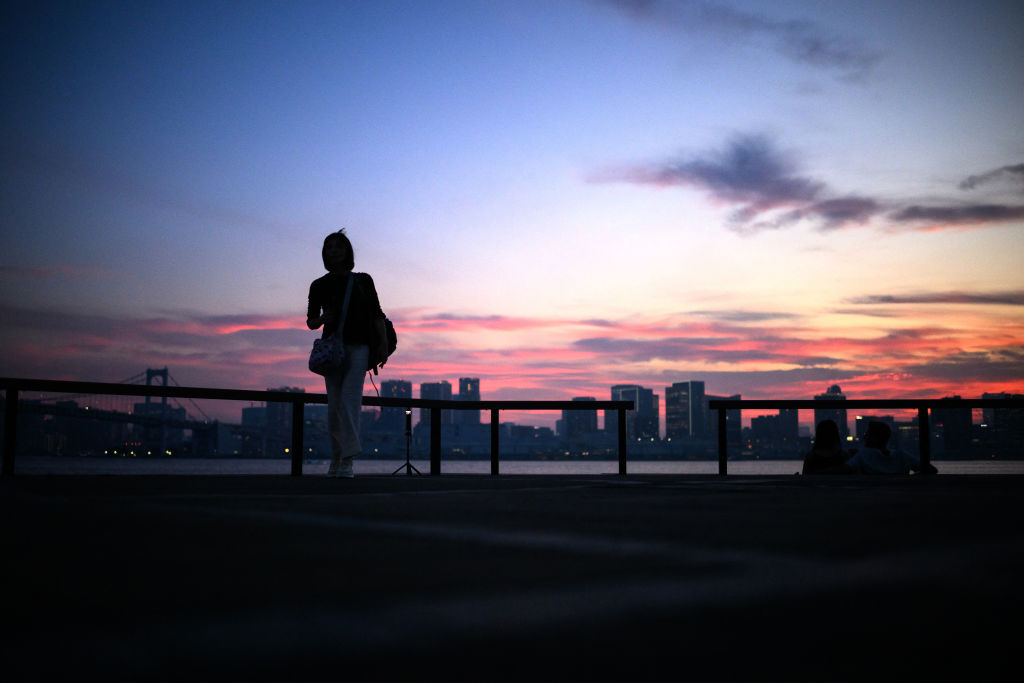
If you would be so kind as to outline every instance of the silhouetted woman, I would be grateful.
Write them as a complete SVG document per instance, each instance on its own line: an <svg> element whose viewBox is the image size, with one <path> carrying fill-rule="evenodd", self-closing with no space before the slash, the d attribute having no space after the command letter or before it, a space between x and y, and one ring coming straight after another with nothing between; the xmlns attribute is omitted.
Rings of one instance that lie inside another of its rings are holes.
<svg viewBox="0 0 1024 683"><path fill-rule="evenodd" d="M353 478L353 459L361 454L360 425L364 376L369 368L370 345L375 344L375 357L387 359L384 316L372 278L367 273L355 273L352 282L354 286L342 330L342 337L346 352L345 369L338 375L325 377L332 458L327 477ZM350 275L354 267L354 249L343 229L325 237L322 249L323 264L328 273L310 284L306 322L309 329L324 328L322 336L327 338L337 330Z"/></svg>
<svg viewBox="0 0 1024 683"><path fill-rule="evenodd" d="M826 419L817 424L813 445L811 450L805 457L803 465L803 474L840 474L848 472L845 462L855 451L843 451L840 433L836 422L830 419Z"/></svg>

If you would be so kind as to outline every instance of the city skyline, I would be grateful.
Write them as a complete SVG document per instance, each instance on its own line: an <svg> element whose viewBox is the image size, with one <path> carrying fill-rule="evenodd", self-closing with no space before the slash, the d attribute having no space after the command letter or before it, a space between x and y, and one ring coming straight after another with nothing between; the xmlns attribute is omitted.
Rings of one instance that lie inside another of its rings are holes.
<svg viewBox="0 0 1024 683"><path fill-rule="evenodd" d="M637 384L619 384L607 387L608 396L574 396L571 401L630 400L639 406L635 414L627 413L627 433L640 439L711 438L717 428L712 419L716 413L709 408L709 401L753 398L739 394L713 394L700 380L684 380L662 388L662 392ZM481 394L480 378L458 377L459 392L454 394L450 380L421 382L414 393L414 383L401 379L382 380L374 392L381 397L457 401L502 400ZM270 403L232 401L189 398L187 406L178 399L169 399L168 406L186 419L201 424L217 421L229 424L245 424L245 411L266 407ZM848 409L830 408L792 409L802 434L813 433L815 425L824 419L834 419L839 425L843 436L850 434L849 423L879 414L889 418L916 419L916 409L863 409L855 414L848 414ZM136 403L132 396L92 396L29 392L22 397L28 401L55 404L72 400L87 409L145 414L149 411L150 402ZM501 423L548 429L559 434L559 423L566 418L566 411L502 409ZM364 407L364 414L380 412L375 421L397 431L404 429L404 409ZM776 417L790 411L770 409L746 409L729 413L741 413L741 420L731 424L736 430L750 428L759 419ZM150 383L149 375L158 380L155 384L181 386L168 368L149 369L130 378L128 384ZM480 425L482 411L442 411L442 425ZM847 395L838 384L834 384L811 396L788 397L798 399L836 400L872 398ZM942 399L1020 397L1019 392L995 391L975 396L958 394L931 398ZM609 419L609 411L594 409L595 426L599 411L603 418L596 431L618 433L614 415ZM430 425L424 410L414 408L412 426ZM307 392L307 388L294 386L271 386L264 389L279 392ZM973 409L973 420L981 417L982 409ZM569 411L574 419L589 411ZM638 420L651 421L647 426L637 426ZM318 387L312 392L323 393Z"/></svg>
<svg viewBox="0 0 1024 683"><path fill-rule="evenodd" d="M13 9L3 27L7 96L0 112L3 248L0 253L0 375L115 382L161 359L184 385L258 389L289 385L322 392L321 380L305 368L313 337L303 321L309 283L323 272L319 249L325 234L345 226L356 248L356 269L370 273L399 337L397 352L376 380L405 379L417 384L476 377L490 399L557 399L608 395L609 387L631 383L661 392L677 381L701 381L714 395L806 399L838 383L849 396L884 399L1024 392L1024 92L1024 5L1006 0L887 3L885 10L852 0L717 1L535 0L285 4L257 1L239 7L213 3L27 3Z"/></svg>
<svg viewBox="0 0 1024 683"><path fill-rule="evenodd" d="M660 394L657 389L634 384L620 384L608 387L608 399L613 400L633 400L638 407L634 412L651 416L658 439L687 438L712 438L715 432L709 421L716 413L708 408L709 401L745 398L740 394L725 396L708 392L702 381L685 380L664 388ZM796 422L804 433L812 434L816 424L825 418L838 422L843 438L854 432L849 427L851 422L881 414L888 418L916 419L916 410L864 409L852 414L845 408L814 408L810 409L751 409L740 411L743 420L736 425L737 429L748 428L758 419L783 415ZM459 388L470 387L469 392L452 393L452 384L447 380L420 383L418 397L413 396L413 383L400 379L383 381L380 388L380 396L459 401L491 400L481 392L479 378L458 377ZM502 410L502 421L557 430L558 424L570 416L581 422L590 423L589 411L532 411ZM480 413L473 411L442 411L442 424L481 424ZM839 385L830 385L814 395L794 398L822 400L844 400L849 397ZM593 431L617 431L617 426L607 418L609 411L594 409ZM626 431L637 438L645 438L654 434L650 427L636 427L637 415L628 415ZM574 396L571 401L595 401L604 399L596 396ZM683 385L689 386L689 394L672 396L672 392ZM420 417L413 423L430 425L422 410L416 409ZM688 411L685 418L672 412L681 405ZM934 398L983 398L979 396L952 395ZM1014 395L1010 392L990 392L989 396ZM599 413L603 416L599 424L595 415ZM384 408L381 412L402 410ZM692 396L692 405L685 396ZM673 435L673 421L677 431Z"/></svg>
<svg viewBox="0 0 1024 683"><path fill-rule="evenodd" d="M115 397L132 405L127 413L94 404L85 394L59 400L25 396L18 427L27 431L19 446L26 454L75 455L108 455L124 457L289 457L293 409L289 402L269 401L241 408L241 421L195 420L178 401L140 401L130 395ZM854 445L862 441L872 420L887 423L893 434L893 448L916 450L921 426L918 411L865 410L854 401L855 413L834 406L847 400L840 386L832 385L812 402L829 401L829 407L805 407L814 417L811 425L799 425L799 408L750 411L749 427L740 423L738 410L728 410L725 426L730 453L735 457L773 460L802 457L812 442L813 426L826 419L838 421L842 438ZM639 385L617 385L610 388L613 399L635 400L637 409L623 415L627 450L638 459L716 459L719 452L718 416L708 403L720 397L705 392L702 382L682 382L666 388L664 439L658 432L659 395ZM932 408L927 430L936 456L993 459L1001 454L1018 457L1023 425L1020 407L962 408L953 400ZM608 457L621 441L616 416L599 427L597 409L563 410L554 429L501 419L500 436L506 456L527 459ZM419 412L419 420L412 421L412 409L363 410L362 438L370 457L392 458L433 448L432 413ZM452 420L452 414L473 415L472 411L441 411L439 434L449 457L460 459L493 457L493 427L477 420ZM304 458L322 458L329 452L326 405L310 404L304 412ZM452 397L449 382L426 383L420 386L421 398L457 403L479 399L477 378L460 378L461 394ZM413 398L410 382L394 380L383 383L383 396ZM305 393L300 387L268 388L275 393ZM981 398L1021 400L1021 395L998 394ZM594 397L575 397L572 403L594 403ZM169 369L146 372L165 377Z"/></svg>

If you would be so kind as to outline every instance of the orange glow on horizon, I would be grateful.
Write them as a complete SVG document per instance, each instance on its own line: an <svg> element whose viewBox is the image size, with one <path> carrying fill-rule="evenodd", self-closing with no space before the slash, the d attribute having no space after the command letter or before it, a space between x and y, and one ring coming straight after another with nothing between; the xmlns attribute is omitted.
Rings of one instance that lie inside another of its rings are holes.
<svg viewBox="0 0 1024 683"><path fill-rule="evenodd" d="M740 323L685 315L611 320L440 315L435 321L421 311L411 324L404 313L393 316L399 336L398 351L374 382L403 379L415 385L446 380L456 387L460 377L479 377L483 399L521 398L559 401L584 395L607 399L614 384L639 384L664 397L664 388L678 381L704 380L708 394L763 398L809 398L838 383L849 398L908 398L979 397L986 393L1024 393L1024 324L1012 309L981 314L968 307L968 315L934 314L900 318L870 317L841 336L835 326L816 327L808 317L797 324L780 324L778 319ZM308 348L317 333L307 330L300 316L249 315L227 318L155 319L82 329L82 325L25 335L9 347L28 376L117 382L147 367L170 366L181 385L263 389L291 385L322 394L322 381L306 369ZM367 381L364 392L371 395L375 388Z"/></svg>

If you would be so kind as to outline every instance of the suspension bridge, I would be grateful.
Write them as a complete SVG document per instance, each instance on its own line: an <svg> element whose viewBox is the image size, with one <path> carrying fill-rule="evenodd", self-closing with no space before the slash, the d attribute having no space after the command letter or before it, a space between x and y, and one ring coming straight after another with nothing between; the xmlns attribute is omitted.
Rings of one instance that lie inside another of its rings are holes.
<svg viewBox="0 0 1024 683"><path fill-rule="evenodd" d="M59 394L41 395L35 397L25 396L25 400L42 408L44 413L83 417L98 417L100 413L108 420L134 422L141 418L160 418L186 424L175 425L190 429L214 422L193 399L164 398L160 400L144 397L86 394ZM161 369L149 369L116 382L122 384L180 386L166 367Z"/></svg>
<svg viewBox="0 0 1024 683"><path fill-rule="evenodd" d="M100 394L51 394L24 392L20 402L20 412L27 417L35 414L43 433L59 434L56 445L48 444L46 450L64 451L67 446L63 445L65 440L95 442L104 439L115 454L119 448L130 452L137 448L145 453L157 452L166 454L180 450L185 441L185 431L190 433L188 440L194 450L215 451L217 423L194 400L162 397ZM118 384L157 386L180 386L166 367L157 369L150 368L122 380ZM85 437L82 425L108 425L115 430L103 429L101 436ZM238 434L246 430L239 425L230 425L231 431ZM51 429L44 428L46 424L53 425Z"/></svg>
<svg viewBox="0 0 1024 683"><path fill-rule="evenodd" d="M215 420L191 397L160 396L158 391L139 394L83 393L30 391L21 392L18 402L24 433L39 435L34 448L24 439L23 449L50 452L93 452L136 455L137 451L147 455L188 453L194 455L231 454L257 457L288 454L288 437L291 427L291 405L268 402L250 422ZM157 369L149 368L115 384L161 387L181 387L166 367ZM326 421L307 416L304 429L309 432L308 443L326 439ZM91 444L85 449L79 444Z"/></svg>

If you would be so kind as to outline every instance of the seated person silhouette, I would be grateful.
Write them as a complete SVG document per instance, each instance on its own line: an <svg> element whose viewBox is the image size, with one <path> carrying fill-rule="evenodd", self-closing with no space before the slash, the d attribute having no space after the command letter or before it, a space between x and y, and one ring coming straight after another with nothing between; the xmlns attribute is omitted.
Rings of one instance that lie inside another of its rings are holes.
<svg viewBox="0 0 1024 683"><path fill-rule="evenodd" d="M930 465L922 472L921 463L917 457L901 450L894 452L888 451L887 444L892 432L886 423L878 421L870 421L864 437L864 447L846 461L846 467L849 472L857 474L908 474L912 471L920 473L935 474L937 469Z"/></svg>
<svg viewBox="0 0 1024 683"><path fill-rule="evenodd" d="M826 419L817 424L812 448L804 458L802 474L806 475L819 474L844 474L849 472L844 463L857 451L853 449L846 451L842 449L840 433L836 422L830 419Z"/></svg>

